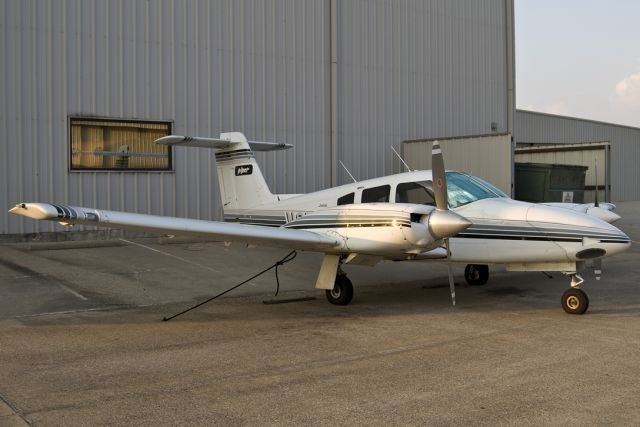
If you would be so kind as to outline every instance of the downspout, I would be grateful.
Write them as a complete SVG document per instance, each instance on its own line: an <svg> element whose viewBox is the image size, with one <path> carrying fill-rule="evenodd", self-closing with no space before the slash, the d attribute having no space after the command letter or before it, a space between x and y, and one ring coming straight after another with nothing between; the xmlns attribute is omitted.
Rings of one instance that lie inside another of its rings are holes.
<svg viewBox="0 0 640 427"><path fill-rule="evenodd" d="M505 0L506 30L506 59L507 65L506 69L507 85L507 132L511 137L511 195L512 198L514 194L515 160L515 150L516 146L514 130L515 100L515 51L514 40L515 36L514 31L514 0Z"/></svg>
<svg viewBox="0 0 640 427"><path fill-rule="evenodd" d="M605 189L604 200L609 203L612 201L611 192L611 143L609 142L605 147L604 151L605 155L605 185Z"/></svg>
<svg viewBox="0 0 640 427"><path fill-rule="evenodd" d="M338 180L338 98L337 80L338 68L338 44L337 39L338 35L337 8L337 0L329 0L330 41L329 45L330 69L330 89L329 100L330 110L329 114L330 126L330 166L331 186L338 186Z"/></svg>

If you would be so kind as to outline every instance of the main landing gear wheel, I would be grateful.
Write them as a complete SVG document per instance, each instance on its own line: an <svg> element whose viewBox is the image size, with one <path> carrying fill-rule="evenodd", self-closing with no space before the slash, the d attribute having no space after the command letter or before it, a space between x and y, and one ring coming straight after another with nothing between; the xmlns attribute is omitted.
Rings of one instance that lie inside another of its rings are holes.
<svg viewBox="0 0 640 427"><path fill-rule="evenodd" d="M465 267L464 275L466 282L470 285L477 286L481 286L487 283L489 276L489 269L488 265L480 265L470 264Z"/></svg>
<svg viewBox="0 0 640 427"><path fill-rule="evenodd" d="M326 290L326 295L327 299L331 304L338 305L348 305L351 301L353 297L353 286L351 282L345 274L340 274L336 276L335 284L332 290Z"/></svg>
<svg viewBox="0 0 640 427"><path fill-rule="evenodd" d="M573 314L583 314L587 311L589 304L589 300L586 293L580 289L576 288L571 288L564 292L561 301L562 307L566 313Z"/></svg>

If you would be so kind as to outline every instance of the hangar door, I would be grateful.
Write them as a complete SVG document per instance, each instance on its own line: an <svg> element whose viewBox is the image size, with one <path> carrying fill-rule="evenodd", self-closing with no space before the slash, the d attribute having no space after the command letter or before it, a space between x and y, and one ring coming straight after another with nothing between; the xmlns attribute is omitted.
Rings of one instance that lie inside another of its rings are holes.
<svg viewBox="0 0 640 427"><path fill-rule="evenodd" d="M511 194L513 178L511 134L490 134L485 135L449 138L438 138L444 157L446 170L454 170L469 173L487 180L507 194ZM412 170L424 170L431 169L431 152L432 142L436 139L402 141L401 154L405 161ZM397 172L403 171L403 167L398 160Z"/></svg>
<svg viewBox="0 0 640 427"><path fill-rule="evenodd" d="M588 167L585 178L584 203L593 202L595 197L596 183L598 187L598 201L610 201L611 188L610 183L610 142L595 142L593 143L552 145L546 144L516 148L514 158L516 163L535 163L565 165L576 165Z"/></svg>

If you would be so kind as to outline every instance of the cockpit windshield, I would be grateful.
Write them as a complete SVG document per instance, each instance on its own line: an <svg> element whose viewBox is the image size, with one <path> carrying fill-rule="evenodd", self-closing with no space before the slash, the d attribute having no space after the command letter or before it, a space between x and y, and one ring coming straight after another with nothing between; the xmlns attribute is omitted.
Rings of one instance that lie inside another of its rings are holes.
<svg viewBox="0 0 640 427"><path fill-rule="evenodd" d="M457 172L446 172L448 195L448 202L449 208L454 208L471 203L478 200L490 198L510 197L488 182L480 178L463 173ZM433 185L431 180L426 181L399 183L396 189L395 203L407 203L435 205L435 200L433 194Z"/></svg>
<svg viewBox="0 0 640 427"><path fill-rule="evenodd" d="M491 184L477 177L458 172L446 172L447 187L448 193L448 203L450 208L454 208L471 203L478 200L489 198L500 198L509 196Z"/></svg>

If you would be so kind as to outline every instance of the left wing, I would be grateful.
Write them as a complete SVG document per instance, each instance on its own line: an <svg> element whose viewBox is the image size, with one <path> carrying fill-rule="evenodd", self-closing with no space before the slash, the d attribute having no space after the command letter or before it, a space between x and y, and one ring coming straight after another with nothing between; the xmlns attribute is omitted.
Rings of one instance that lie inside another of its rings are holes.
<svg viewBox="0 0 640 427"><path fill-rule="evenodd" d="M172 234L184 236L205 238L212 240L241 242L253 245L261 245L322 252L340 246L342 242L337 238L305 230L248 225L202 220L113 211L101 210L91 208L56 205L45 203L22 203L9 210L10 213L38 220L48 220L57 221L65 225L77 224L165 234Z"/></svg>

